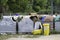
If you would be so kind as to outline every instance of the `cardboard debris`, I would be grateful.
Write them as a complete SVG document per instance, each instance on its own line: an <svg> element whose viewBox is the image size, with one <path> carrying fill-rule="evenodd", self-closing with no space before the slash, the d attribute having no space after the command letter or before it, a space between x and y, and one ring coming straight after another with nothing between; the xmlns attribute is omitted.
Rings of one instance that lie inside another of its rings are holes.
<svg viewBox="0 0 60 40"><path fill-rule="evenodd" d="M45 20L43 21L49 22L53 21L53 16L46 16Z"/></svg>

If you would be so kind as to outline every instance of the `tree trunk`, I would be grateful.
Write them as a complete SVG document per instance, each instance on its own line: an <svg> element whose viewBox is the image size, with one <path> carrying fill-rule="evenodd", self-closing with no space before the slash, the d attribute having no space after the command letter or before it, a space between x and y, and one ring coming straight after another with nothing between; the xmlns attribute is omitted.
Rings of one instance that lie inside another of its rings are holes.
<svg viewBox="0 0 60 40"><path fill-rule="evenodd" d="M5 7L3 7L3 13L7 12L5 11Z"/></svg>
<svg viewBox="0 0 60 40"><path fill-rule="evenodd" d="M0 19L2 19L2 17L3 13L2 15L3 11L1 4L0 6Z"/></svg>
<svg viewBox="0 0 60 40"><path fill-rule="evenodd" d="M2 7L0 4L0 13L2 13L3 12Z"/></svg>
<svg viewBox="0 0 60 40"><path fill-rule="evenodd" d="M53 19L53 30L55 30L55 19Z"/></svg>
<svg viewBox="0 0 60 40"><path fill-rule="evenodd" d="M16 22L16 34L18 34L18 22Z"/></svg>
<svg viewBox="0 0 60 40"><path fill-rule="evenodd" d="M35 27L35 21L33 24L33 30Z"/></svg>

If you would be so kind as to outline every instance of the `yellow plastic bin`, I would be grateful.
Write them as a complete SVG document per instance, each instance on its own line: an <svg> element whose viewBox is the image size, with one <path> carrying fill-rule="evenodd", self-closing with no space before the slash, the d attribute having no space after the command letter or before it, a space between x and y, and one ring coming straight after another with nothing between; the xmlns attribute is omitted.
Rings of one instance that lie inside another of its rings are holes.
<svg viewBox="0 0 60 40"><path fill-rule="evenodd" d="M36 29L38 30L33 30L32 33L33 34L35 35L40 34L42 33L42 29Z"/></svg>
<svg viewBox="0 0 60 40"><path fill-rule="evenodd" d="M45 23L43 24L44 28L44 35L49 35L50 31L50 24L49 23Z"/></svg>

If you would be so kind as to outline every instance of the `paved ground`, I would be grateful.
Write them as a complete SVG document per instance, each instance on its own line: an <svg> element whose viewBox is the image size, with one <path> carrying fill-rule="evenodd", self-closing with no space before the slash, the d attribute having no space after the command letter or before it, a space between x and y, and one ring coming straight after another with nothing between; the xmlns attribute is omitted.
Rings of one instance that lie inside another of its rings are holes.
<svg viewBox="0 0 60 40"><path fill-rule="evenodd" d="M55 34L57 35L53 34L55 35L43 36L39 36L36 38L24 38L28 35L19 36L16 38L12 37L14 38L5 39L8 40L60 40L60 34ZM31 34L31 36L32 36L32 35Z"/></svg>

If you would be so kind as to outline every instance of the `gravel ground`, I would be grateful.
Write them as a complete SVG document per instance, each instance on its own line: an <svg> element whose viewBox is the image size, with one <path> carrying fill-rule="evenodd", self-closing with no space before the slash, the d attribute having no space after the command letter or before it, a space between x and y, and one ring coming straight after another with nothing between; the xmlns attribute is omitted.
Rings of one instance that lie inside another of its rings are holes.
<svg viewBox="0 0 60 40"><path fill-rule="evenodd" d="M44 36L40 35L42 36L39 35L38 37L34 38L24 38L28 35L19 36L16 38L12 37L14 38L9 38L5 40L60 40L60 34L54 34L52 35L46 36ZM31 34L30 36L32 36Z"/></svg>

